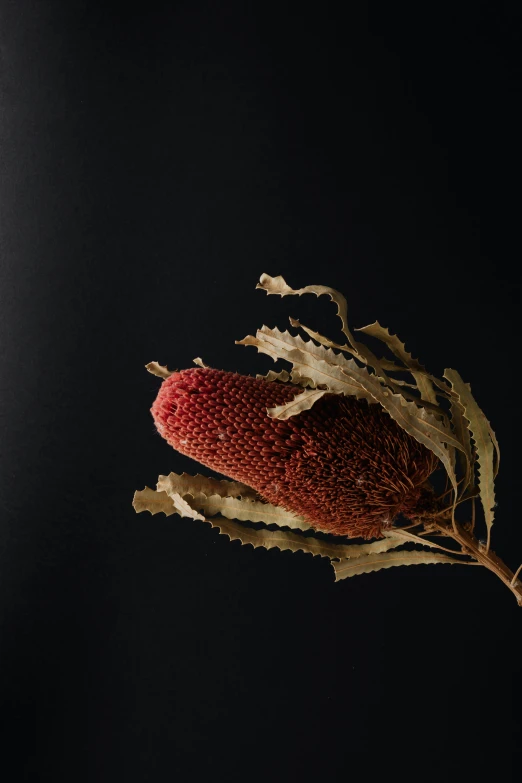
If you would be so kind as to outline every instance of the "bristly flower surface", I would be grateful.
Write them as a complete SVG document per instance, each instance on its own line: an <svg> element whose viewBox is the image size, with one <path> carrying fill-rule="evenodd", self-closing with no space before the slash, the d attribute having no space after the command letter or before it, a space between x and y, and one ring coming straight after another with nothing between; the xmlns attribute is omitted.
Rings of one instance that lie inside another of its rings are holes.
<svg viewBox="0 0 522 783"><path fill-rule="evenodd" d="M436 456L407 433L378 405L336 394L326 394L309 409L285 420L270 418L266 409L287 403L303 390L298 386L207 368L193 368L174 373L164 380L151 410L158 431L176 450L223 475L251 486L266 500L304 517L317 529L340 535L368 538L381 536L399 514L407 516L417 507L423 491L421 486L438 465Z"/></svg>

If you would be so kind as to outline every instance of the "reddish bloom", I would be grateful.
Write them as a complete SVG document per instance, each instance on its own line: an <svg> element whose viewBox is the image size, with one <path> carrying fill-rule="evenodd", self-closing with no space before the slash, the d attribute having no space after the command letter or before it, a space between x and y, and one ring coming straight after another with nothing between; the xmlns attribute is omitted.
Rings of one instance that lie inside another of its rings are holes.
<svg viewBox="0 0 522 783"><path fill-rule="evenodd" d="M284 421L270 418L266 409L289 401L302 391L300 387L207 368L194 368L175 373L164 380L151 410L159 433L178 451L222 474L251 486L266 500L303 516L315 527L335 534L368 538L381 535L399 513L409 515L418 505L422 491L420 486L437 466L438 460L431 452L406 433L379 405L334 394L327 394L316 402L312 408Z"/></svg>

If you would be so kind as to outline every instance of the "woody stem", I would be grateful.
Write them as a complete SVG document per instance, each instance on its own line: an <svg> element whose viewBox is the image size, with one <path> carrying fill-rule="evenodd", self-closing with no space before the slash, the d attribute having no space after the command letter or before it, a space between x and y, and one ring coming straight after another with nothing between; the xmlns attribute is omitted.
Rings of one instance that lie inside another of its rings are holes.
<svg viewBox="0 0 522 783"><path fill-rule="evenodd" d="M519 606L522 606L522 579L517 578L520 570L515 574L509 569L501 559L484 544L474 537L471 530L456 521L451 522L451 510L436 497L432 487L426 482L418 505L415 513L409 517L424 527L424 532L428 534L433 533L452 538L460 545L462 552L455 554L463 554L468 555L495 574L510 590L515 596Z"/></svg>
<svg viewBox="0 0 522 783"><path fill-rule="evenodd" d="M434 529L439 530L443 535L451 537L462 547L463 553L471 556L479 563L493 572L511 591L515 595L518 605L522 607L522 583L496 554L479 541L467 530L460 524L457 521L454 526L439 519L434 519L430 525Z"/></svg>

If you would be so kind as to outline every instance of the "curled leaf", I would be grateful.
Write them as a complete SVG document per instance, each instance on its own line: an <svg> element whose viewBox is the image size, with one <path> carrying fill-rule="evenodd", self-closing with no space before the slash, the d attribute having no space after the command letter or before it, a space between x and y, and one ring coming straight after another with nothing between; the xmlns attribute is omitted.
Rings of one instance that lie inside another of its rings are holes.
<svg viewBox="0 0 522 783"><path fill-rule="evenodd" d="M406 350L405 345L397 336L390 334L389 329L382 326L376 321L373 323L355 330L362 332L383 341L411 373L414 378L422 399L437 406L437 393L432 386L434 382L439 388L439 393L443 393L445 397L449 397L449 387L445 384L427 373L424 367ZM441 387L446 387L444 392Z"/></svg>
<svg viewBox="0 0 522 783"><path fill-rule="evenodd" d="M173 492L177 492L183 496L188 494L193 495L199 493L203 493L207 495L218 495L221 497L230 497L250 499L255 499L259 496L256 491L247 485L240 482L228 480L220 480L198 474L194 476L184 473L180 475L172 472L167 476L160 476L158 481L162 483L162 489L168 489Z"/></svg>
<svg viewBox="0 0 522 783"><path fill-rule="evenodd" d="M220 514L229 519L235 519L241 521L262 522L268 525L275 524L281 527L288 527L293 529L308 530L311 526L304 518L286 510L282 507L262 502L229 497L221 497L217 495L207 495L201 492L184 496L192 507L210 517ZM160 489L160 483L157 488Z"/></svg>
<svg viewBox="0 0 522 783"><path fill-rule="evenodd" d="M269 382L276 381L283 382L287 382L290 380L290 376L288 372L284 370L280 372L276 372L271 370L265 375L256 375L256 379L260 380L264 380Z"/></svg>
<svg viewBox="0 0 522 783"><path fill-rule="evenodd" d="M300 289L292 289L281 276L274 278L264 273L256 287L260 288L270 294L278 294L282 296L293 295L301 295L307 293L311 293L317 296L328 295L337 306L337 312L342 324L342 331L348 339L350 346L337 346L343 350L347 350L363 363L373 368L376 374L391 388L398 392L393 380L388 377L381 362L366 345L356 341L348 327L347 318L347 305L345 297L338 291L329 287L316 285L306 286ZM336 345L318 335L323 343L327 345Z"/></svg>
<svg viewBox="0 0 522 783"><path fill-rule="evenodd" d="M311 408L315 402L327 393L327 391L314 389L314 390L304 391L289 402L283 405L271 408L267 408L268 415L272 418L284 420L289 418Z"/></svg>
<svg viewBox="0 0 522 783"><path fill-rule="evenodd" d="M179 514L182 517L186 517L201 521L205 521L205 518L200 514L177 492L173 490L171 485L168 480L168 477L160 476L160 479L157 484L157 488L158 492L166 492L166 493L172 501L175 512Z"/></svg>
<svg viewBox="0 0 522 783"><path fill-rule="evenodd" d="M146 369L152 374L164 379L172 375L174 371L171 371L165 366L160 365L158 362L153 361L145 365Z"/></svg>
<svg viewBox="0 0 522 783"><path fill-rule="evenodd" d="M148 511L153 515L159 513L165 513L166 517L177 512L173 505L172 499L168 496L166 492L158 492L146 486L145 489L134 493L132 505L137 513Z"/></svg>
<svg viewBox="0 0 522 783"><path fill-rule="evenodd" d="M451 369L446 369L443 374L450 382L464 411L464 417L470 422L468 426L476 446L478 467L478 485L480 492L480 497L484 512L487 530L487 538L486 551L490 550L491 530L494 520L495 495L494 490L494 449L498 449L498 443L491 436L492 429L483 412L474 399L468 384L465 384L458 372Z"/></svg>

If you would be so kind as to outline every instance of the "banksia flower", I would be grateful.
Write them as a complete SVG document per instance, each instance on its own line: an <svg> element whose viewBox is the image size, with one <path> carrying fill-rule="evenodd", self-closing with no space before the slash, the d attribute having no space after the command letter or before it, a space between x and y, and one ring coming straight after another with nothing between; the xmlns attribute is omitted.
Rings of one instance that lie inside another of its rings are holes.
<svg viewBox="0 0 522 783"><path fill-rule="evenodd" d="M305 517L313 527L340 535L368 538L380 536L383 529L388 529L399 514L407 515L417 507L422 491L421 486L436 467L436 457L402 429L380 406L334 394L324 395L311 409L285 420L271 419L266 410L290 402L303 389L295 385L263 380L208 368L195 368L176 373L164 380L151 410L158 431L175 449L217 472L253 487L262 498Z"/></svg>
<svg viewBox="0 0 522 783"><path fill-rule="evenodd" d="M522 606L522 582L518 579L522 566L514 573L489 549L496 508L494 485L499 466L499 447L493 429L457 370L446 369L441 379L430 374L406 349L404 344L377 321L357 331L382 343L395 359L377 356L348 329L346 299L335 289L314 285L292 290L281 277L261 276L258 286L269 294L329 296L336 305L345 342L336 343L291 318L291 324L312 339L265 326L238 342L291 365L291 370L254 377L209 368L196 358L197 368L173 372L154 361L145 366L150 372L164 379L151 410L158 433L176 450L231 480L181 474L160 475L155 491L148 487L135 493L133 505L137 512L174 514L209 523L232 540L261 547L306 552L330 559L337 580L393 566L441 563L482 564L503 581ZM446 489L438 497L428 478L440 467L446 474ZM378 539L371 543L343 543L338 537ZM471 513L464 523L455 517L471 504ZM475 500L482 505L483 520L476 520ZM476 522L484 527L483 539L474 536ZM330 535L321 537L302 533L310 528ZM260 523L260 528L242 522Z"/></svg>

